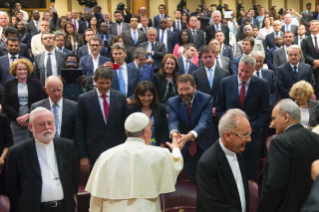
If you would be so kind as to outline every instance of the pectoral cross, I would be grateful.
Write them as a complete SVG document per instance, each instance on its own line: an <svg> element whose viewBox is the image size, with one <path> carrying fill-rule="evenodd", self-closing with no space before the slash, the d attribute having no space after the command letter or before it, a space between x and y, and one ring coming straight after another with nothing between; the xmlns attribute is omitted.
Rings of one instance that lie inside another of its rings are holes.
<svg viewBox="0 0 319 212"><path fill-rule="evenodd" d="M59 177L56 176L52 179L56 180L59 180Z"/></svg>

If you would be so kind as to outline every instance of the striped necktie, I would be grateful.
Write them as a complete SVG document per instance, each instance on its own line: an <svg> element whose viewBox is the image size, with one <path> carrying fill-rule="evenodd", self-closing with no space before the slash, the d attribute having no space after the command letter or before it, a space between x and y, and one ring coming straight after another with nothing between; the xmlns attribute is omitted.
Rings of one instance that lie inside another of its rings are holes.
<svg viewBox="0 0 319 212"><path fill-rule="evenodd" d="M5 28L2 28L1 39L0 40L0 44L6 43L5 42L4 29Z"/></svg>

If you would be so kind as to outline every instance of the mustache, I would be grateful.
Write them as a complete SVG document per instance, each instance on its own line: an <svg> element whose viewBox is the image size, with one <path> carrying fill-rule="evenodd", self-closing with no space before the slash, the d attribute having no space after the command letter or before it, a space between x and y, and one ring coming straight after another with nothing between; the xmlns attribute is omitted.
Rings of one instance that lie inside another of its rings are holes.
<svg viewBox="0 0 319 212"><path fill-rule="evenodd" d="M43 136L45 136L46 133L52 133L50 134L54 133L54 131L49 129L49 130L44 131L40 134Z"/></svg>

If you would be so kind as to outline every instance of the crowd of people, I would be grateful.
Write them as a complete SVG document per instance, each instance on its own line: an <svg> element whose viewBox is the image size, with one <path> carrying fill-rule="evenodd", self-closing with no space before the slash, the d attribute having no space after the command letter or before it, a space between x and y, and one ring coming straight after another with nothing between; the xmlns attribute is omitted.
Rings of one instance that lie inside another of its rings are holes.
<svg viewBox="0 0 319 212"><path fill-rule="evenodd" d="M187 9L176 10L173 17L167 16L165 4L158 5L159 14L152 18L147 16L147 7L141 7L137 14L132 14L129 8L103 13L99 5L81 12L73 10L59 17L54 1L41 19L39 11L24 12L20 3L15 3L15 15L0 12L0 193L9 196L12 211L71 212L75 207L74 196L77 192L81 172L91 175L86 188L91 194L90 211L139 211L149 208L148 212L160 212L159 194L173 192L177 177L182 170L190 182L197 186L196 212L249 211L249 180L259 184L259 212L281 212L318 211L319 161L319 135L315 134L319 121L319 103L316 99L319 93L319 5L313 13L311 3L306 4L307 10L299 14L293 9L286 9L279 15L274 6L269 10L260 6L247 9L239 7L235 14L225 2L223 9L203 5L192 12ZM266 158L262 171L260 167L260 158ZM231 17L224 17L224 11L232 12Z"/></svg>

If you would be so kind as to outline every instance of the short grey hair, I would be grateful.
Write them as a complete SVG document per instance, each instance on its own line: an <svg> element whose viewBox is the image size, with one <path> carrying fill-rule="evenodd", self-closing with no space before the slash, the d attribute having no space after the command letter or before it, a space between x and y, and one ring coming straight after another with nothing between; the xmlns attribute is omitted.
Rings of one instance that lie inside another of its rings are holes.
<svg viewBox="0 0 319 212"><path fill-rule="evenodd" d="M46 21L47 20L43 20L41 21L40 21L39 25L44 22L47 23L50 28L50 22Z"/></svg>
<svg viewBox="0 0 319 212"><path fill-rule="evenodd" d="M245 112L239 109L230 109L226 111L226 112L221 118L219 122L218 127L219 136L222 137L223 137L225 132L229 130L233 130L237 128L237 124L236 120L239 118L248 118Z"/></svg>
<svg viewBox="0 0 319 212"><path fill-rule="evenodd" d="M284 18L289 15L290 16L292 17L289 13L285 15Z"/></svg>
<svg viewBox="0 0 319 212"><path fill-rule="evenodd" d="M218 10L214 10L216 11L212 12L211 16L212 18L214 14L219 14L221 17L221 12Z"/></svg>
<svg viewBox="0 0 319 212"><path fill-rule="evenodd" d="M127 52L125 45L123 43L117 42L119 43L114 43L112 47L112 51L115 49L122 49L126 54Z"/></svg>
<svg viewBox="0 0 319 212"><path fill-rule="evenodd" d="M253 56L257 56L255 55L262 57L264 60L265 58L265 53L261 51L258 51L254 52Z"/></svg>
<svg viewBox="0 0 319 212"><path fill-rule="evenodd" d="M156 35L157 34L157 30L155 28L151 27L149 27L147 31L147 35L148 34L153 31L155 31Z"/></svg>
<svg viewBox="0 0 319 212"><path fill-rule="evenodd" d="M53 116L54 117L53 113L51 111L44 107L37 107L36 109L32 110L30 114L29 115L29 121L33 126L34 118L35 114L46 111L51 113Z"/></svg>
<svg viewBox="0 0 319 212"><path fill-rule="evenodd" d="M292 49L296 49L300 51L298 52L302 54L302 51L299 45L292 45L288 47L287 50L287 54L288 52L288 51Z"/></svg>
<svg viewBox="0 0 319 212"><path fill-rule="evenodd" d="M252 31L252 26L250 25L246 25L246 27L245 25L243 29L248 28L250 28Z"/></svg>
<svg viewBox="0 0 319 212"><path fill-rule="evenodd" d="M241 58L239 63L244 63L246 65L252 64L254 69L256 65L256 61L254 57L247 55L246 55Z"/></svg>
<svg viewBox="0 0 319 212"><path fill-rule="evenodd" d="M66 34L62 32L58 32L54 34L54 39L55 41L57 37L62 36L64 37L65 35Z"/></svg>
<svg viewBox="0 0 319 212"><path fill-rule="evenodd" d="M145 49L143 48L137 48L134 53L134 57L135 59L139 58L140 55L145 55L147 58L148 55Z"/></svg>
<svg viewBox="0 0 319 212"><path fill-rule="evenodd" d="M8 23L9 22L9 18L7 14L8 13L6 13L2 11L0 11L0 16L3 15L5 15L7 18Z"/></svg>
<svg viewBox="0 0 319 212"><path fill-rule="evenodd" d="M283 99L277 103L278 108L279 110L279 114L283 116L285 114L283 113L288 113L290 116L292 120L297 121L300 123L301 121L301 112L300 108L293 100L289 99Z"/></svg>

